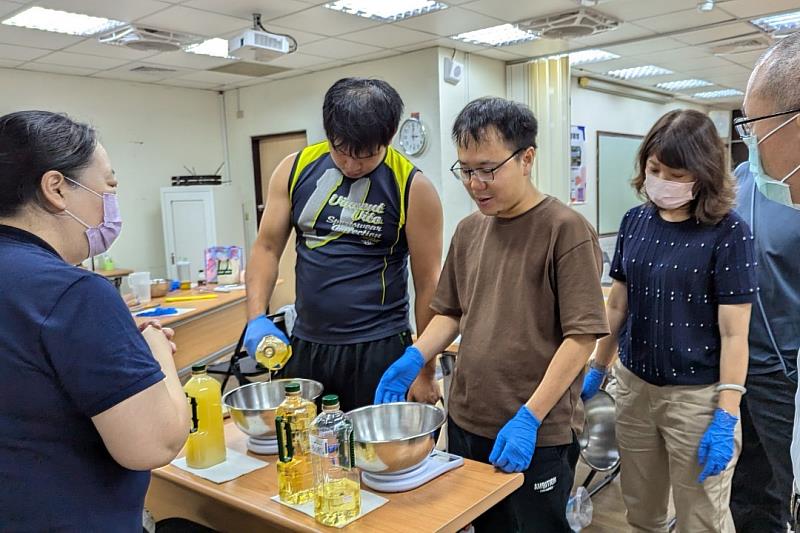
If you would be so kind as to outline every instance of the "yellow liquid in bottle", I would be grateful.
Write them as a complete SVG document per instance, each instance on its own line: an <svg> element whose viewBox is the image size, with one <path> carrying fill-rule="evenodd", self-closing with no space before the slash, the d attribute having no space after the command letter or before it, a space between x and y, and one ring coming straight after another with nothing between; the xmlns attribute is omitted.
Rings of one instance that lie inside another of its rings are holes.
<svg viewBox="0 0 800 533"><path fill-rule="evenodd" d="M310 425L316 415L316 405L312 402L304 399L297 393L288 393L284 401L278 407L276 411L276 418L281 417L291 425L293 455L291 461L286 462L278 461L277 466L279 482L279 496L282 501L293 504L304 503L313 500L314 477L310 455L309 434Z"/></svg>
<svg viewBox="0 0 800 533"><path fill-rule="evenodd" d="M281 370L292 355L292 348L275 336L270 335L263 338L259 343L256 350L255 360L269 370L274 371Z"/></svg>
<svg viewBox="0 0 800 533"><path fill-rule="evenodd" d="M188 467L200 469L206 468L225 461L226 457L221 400L220 383L203 371L202 373L193 373L192 377L184 386L185 393L196 400L198 425L196 432L190 433L186 445L186 462Z"/></svg>
<svg viewBox="0 0 800 533"><path fill-rule="evenodd" d="M326 526L340 527L359 516L361 506L360 489L359 483L350 479L344 478L327 481L318 487L315 496L315 520Z"/></svg>

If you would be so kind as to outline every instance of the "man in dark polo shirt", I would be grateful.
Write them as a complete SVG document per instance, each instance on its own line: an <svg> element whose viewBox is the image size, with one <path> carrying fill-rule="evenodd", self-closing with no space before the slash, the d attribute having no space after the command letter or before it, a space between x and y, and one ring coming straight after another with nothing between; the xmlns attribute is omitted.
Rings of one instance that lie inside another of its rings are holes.
<svg viewBox="0 0 800 533"><path fill-rule="evenodd" d="M537 124L532 112L523 105L498 98L484 98L469 103L457 118L452 131L458 150L458 159L452 169L480 210L462 221L455 232L431 308L437 313L421 337L385 373L376 391L376 403L400 401L424 364L447 347L460 332L462 337L449 398L448 444L451 453L492 464L506 472L525 472L524 486L475 521L476 531L570 532L565 513L579 450L573 433L581 429L583 413L578 409L583 368L598 338L608 333L600 282L601 256L595 232L581 215L535 188L530 178L535 153Z"/></svg>

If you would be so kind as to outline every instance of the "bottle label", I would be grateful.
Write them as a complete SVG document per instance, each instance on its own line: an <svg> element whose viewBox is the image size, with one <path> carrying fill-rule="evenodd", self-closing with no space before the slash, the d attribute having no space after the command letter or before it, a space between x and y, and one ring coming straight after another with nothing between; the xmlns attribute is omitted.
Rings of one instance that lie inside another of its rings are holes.
<svg viewBox="0 0 800 533"><path fill-rule="evenodd" d="M326 439L315 435L310 435L309 440L311 451L311 453L320 456L328 456L328 445Z"/></svg>

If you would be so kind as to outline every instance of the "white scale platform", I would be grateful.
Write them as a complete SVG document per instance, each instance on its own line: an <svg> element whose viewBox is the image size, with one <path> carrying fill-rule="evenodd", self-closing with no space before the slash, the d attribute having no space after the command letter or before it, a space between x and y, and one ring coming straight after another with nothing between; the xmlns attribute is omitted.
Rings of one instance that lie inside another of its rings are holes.
<svg viewBox="0 0 800 533"><path fill-rule="evenodd" d="M278 455L278 446L277 437L269 439L261 439L253 437L249 437L247 444L247 449L256 454L267 455Z"/></svg>
<svg viewBox="0 0 800 533"><path fill-rule="evenodd" d="M383 474L378 473L362 472L362 482L368 487L381 492L390 493L409 491L426 483L447 472L463 465L465 461L462 457L438 450L434 450L431 454L423 463L409 471L397 473Z"/></svg>

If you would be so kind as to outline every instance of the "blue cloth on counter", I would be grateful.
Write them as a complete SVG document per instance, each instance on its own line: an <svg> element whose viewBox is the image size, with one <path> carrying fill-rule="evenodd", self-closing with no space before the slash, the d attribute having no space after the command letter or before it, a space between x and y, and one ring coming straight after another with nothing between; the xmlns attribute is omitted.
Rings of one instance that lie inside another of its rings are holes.
<svg viewBox="0 0 800 533"><path fill-rule="evenodd" d="M143 503L151 472L127 470L113 459L90 419L165 378L115 287L100 275L68 264L46 242L25 231L0 225L0 294L0 406L0 478L5 488L0 493L0 529L21 532L58 531L104 531L141 533Z"/></svg>
<svg viewBox="0 0 800 533"><path fill-rule="evenodd" d="M157 308L150 310L142 312L136 313L136 317L156 317L160 316L173 315L178 313L178 309L173 307L157 307Z"/></svg>

